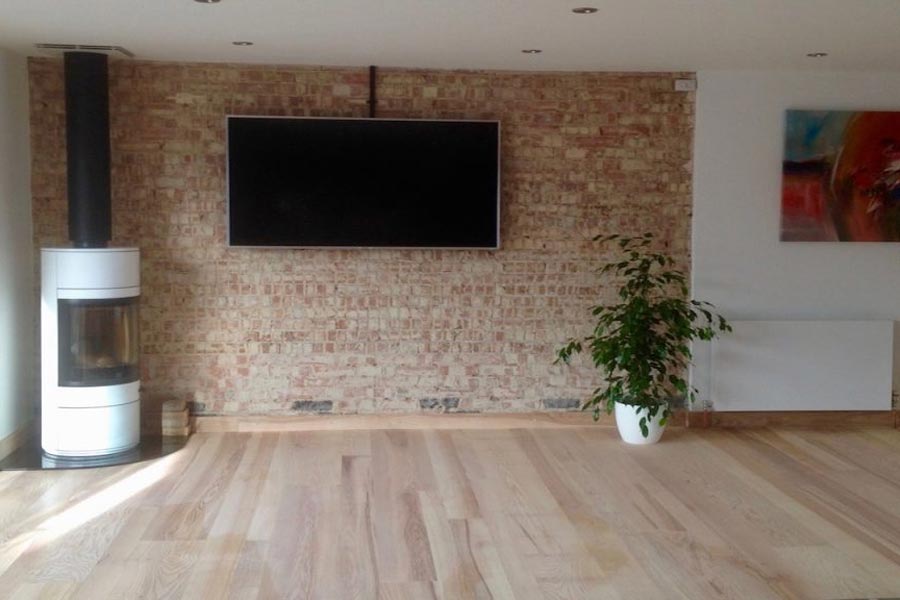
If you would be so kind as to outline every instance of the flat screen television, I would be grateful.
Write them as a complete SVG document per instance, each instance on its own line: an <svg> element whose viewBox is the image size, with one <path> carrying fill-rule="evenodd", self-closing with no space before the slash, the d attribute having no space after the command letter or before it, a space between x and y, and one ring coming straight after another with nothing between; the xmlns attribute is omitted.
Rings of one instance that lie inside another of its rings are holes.
<svg viewBox="0 0 900 600"><path fill-rule="evenodd" d="M271 247L335 247L474 248L492 249L499 248L499 121L459 121L228 116L227 121L228 240L230 246Z"/></svg>

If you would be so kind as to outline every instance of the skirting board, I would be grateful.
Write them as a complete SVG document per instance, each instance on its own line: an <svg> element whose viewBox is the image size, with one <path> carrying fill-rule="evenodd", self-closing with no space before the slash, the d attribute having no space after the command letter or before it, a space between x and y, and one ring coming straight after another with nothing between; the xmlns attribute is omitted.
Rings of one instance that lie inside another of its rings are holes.
<svg viewBox="0 0 900 600"><path fill-rule="evenodd" d="M604 414L596 423L590 414L581 412L547 413L525 413L481 413L345 415L264 416L258 415L232 416L197 416L193 418L194 431L200 433L229 432L278 432L376 430L407 430L430 429L459 430L519 429L526 428L557 429L576 427L611 427L615 425L614 417ZM669 423L674 427L708 428L712 427L731 428L784 427L791 428L900 427L900 411L890 411L702 412L675 411Z"/></svg>
<svg viewBox="0 0 900 600"><path fill-rule="evenodd" d="M24 445L27 440L37 433L37 421L33 419L28 421L6 437L0 440L0 461L4 458L20 447Z"/></svg>
<svg viewBox="0 0 900 600"><path fill-rule="evenodd" d="M738 411L730 412L722 411L692 412L688 414L688 426L695 428L757 428L764 427L824 429L859 427L886 427L900 428L900 411L891 410L889 411Z"/></svg>
<svg viewBox="0 0 900 600"><path fill-rule="evenodd" d="M613 418L604 414L596 424L590 413L579 412L541 413L506 413L378 414L259 416L194 416L194 431L199 433L208 432L318 431L373 430L466 429L560 428L615 425Z"/></svg>

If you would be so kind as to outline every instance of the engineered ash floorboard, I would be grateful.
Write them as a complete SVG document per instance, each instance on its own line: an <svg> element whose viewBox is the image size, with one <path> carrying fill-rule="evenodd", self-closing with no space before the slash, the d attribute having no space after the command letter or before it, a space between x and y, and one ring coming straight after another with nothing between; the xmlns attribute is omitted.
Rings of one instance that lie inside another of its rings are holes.
<svg viewBox="0 0 900 600"><path fill-rule="evenodd" d="M550 599L859 598L900 597L900 432L891 429L813 430L671 430L659 446L636 448L619 443L614 430L603 426L550 429L382 430L196 434L182 452L151 462L95 470L0 473L0 598L207 598L442 599L489 598Z"/></svg>

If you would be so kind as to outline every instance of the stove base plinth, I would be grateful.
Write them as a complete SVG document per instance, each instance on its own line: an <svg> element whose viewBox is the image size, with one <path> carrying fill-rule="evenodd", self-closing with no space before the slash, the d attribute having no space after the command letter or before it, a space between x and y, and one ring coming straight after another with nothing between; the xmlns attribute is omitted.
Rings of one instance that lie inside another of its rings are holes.
<svg viewBox="0 0 900 600"><path fill-rule="evenodd" d="M97 407L56 407L43 421L43 450L49 455L61 457L80 457L103 456L123 452L135 447L140 439L140 400L136 399L129 403Z"/></svg>

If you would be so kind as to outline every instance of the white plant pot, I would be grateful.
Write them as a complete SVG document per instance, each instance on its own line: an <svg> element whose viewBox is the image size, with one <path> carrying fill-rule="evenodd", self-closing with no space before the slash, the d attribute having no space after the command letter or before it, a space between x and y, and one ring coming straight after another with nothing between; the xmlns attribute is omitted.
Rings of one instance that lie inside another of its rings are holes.
<svg viewBox="0 0 900 600"><path fill-rule="evenodd" d="M622 439L625 443L640 445L653 444L659 441L666 426L659 423L663 417L664 407L660 408L656 415L651 420L646 409L615 402L615 413L617 428ZM644 437L640 427L641 418L647 418L648 436Z"/></svg>

